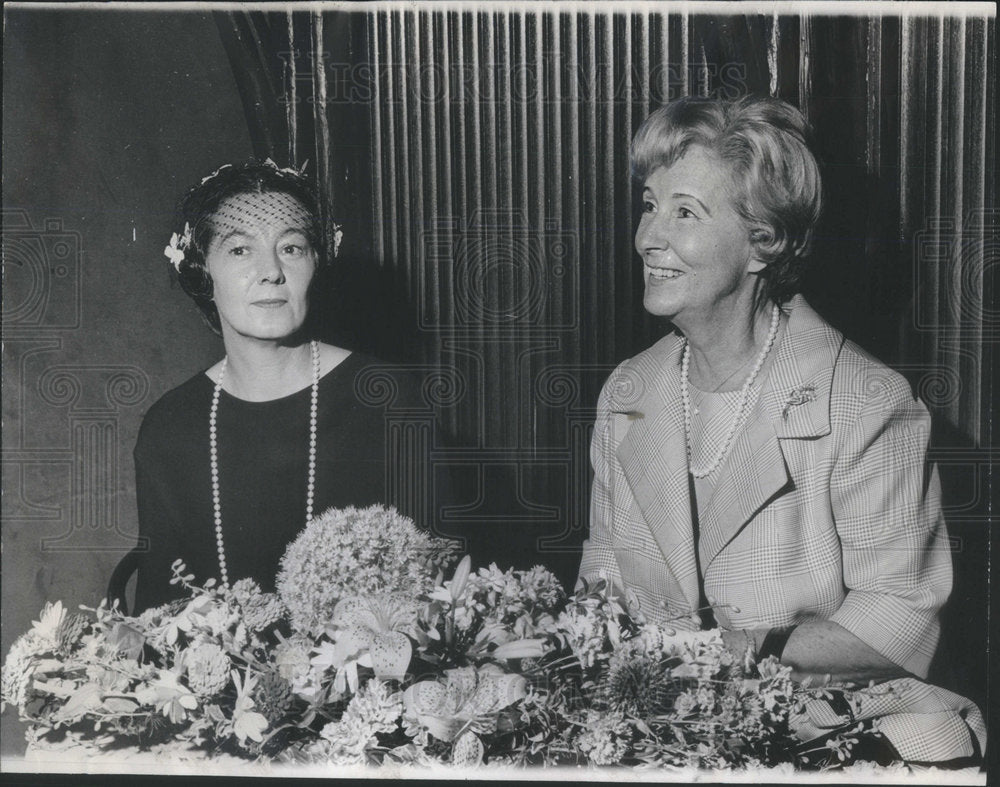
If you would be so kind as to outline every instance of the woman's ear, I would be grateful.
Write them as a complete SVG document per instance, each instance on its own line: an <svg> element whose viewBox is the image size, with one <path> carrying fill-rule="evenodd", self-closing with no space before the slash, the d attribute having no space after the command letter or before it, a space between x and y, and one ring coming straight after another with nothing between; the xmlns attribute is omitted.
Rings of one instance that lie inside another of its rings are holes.
<svg viewBox="0 0 1000 787"><path fill-rule="evenodd" d="M750 230L751 255L748 261L748 272L755 274L759 273L768 265L762 258L761 247L773 243L774 235L772 231L765 227L760 227Z"/></svg>

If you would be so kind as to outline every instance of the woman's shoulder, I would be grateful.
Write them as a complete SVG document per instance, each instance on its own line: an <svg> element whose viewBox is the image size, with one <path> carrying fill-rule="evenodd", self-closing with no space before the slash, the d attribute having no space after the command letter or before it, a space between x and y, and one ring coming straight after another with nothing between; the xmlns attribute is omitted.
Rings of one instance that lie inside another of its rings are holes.
<svg viewBox="0 0 1000 787"><path fill-rule="evenodd" d="M882 361L834 327L803 303L798 307L808 314L799 314L796 338L789 350L793 353L798 368L810 368L808 358L812 358L817 370L807 381L818 380L818 388L829 391L829 411L833 423L849 428L865 414L880 413L886 418L902 415L924 418L927 408L920 402L906 377Z"/></svg>
<svg viewBox="0 0 1000 787"><path fill-rule="evenodd" d="M622 365L626 367L637 368L647 367L660 368L670 363L671 359L679 361L683 344L681 336L675 332L670 332L648 348L626 360Z"/></svg>
<svg viewBox="0 0 1000 787"><path fill-rule="evenodd" d="M915 391L905 376L877 358L852 340L845 339L838 356L832 386L832 397L841 400L848 399L856 402L859 407L871 406L873 400L890 409L914 404L918 399Z"/></svg>
<svg viewBox="0 0 1000 787"><path fill-rule="evenodd" d="M888 407L887 412L911 406L917 401L910 384L904 376L873 355L828 322L799 295L793 301L792 318L795 322L794 341L790 350L796 357L796 362L800 367L806 365L803 360L806 356L824 358L821 366L833 366L823 377L829 381L832 412L842 414L846 423L860 415L861 411L876 405Z"/></svg>
<svg viewBox="0 0 1000 787"><path fill-rule="evenodd" d="M425 383L450 379L448 370L434 365L389 361L364 352L353 351L342 357L326 378L329 388L335 388L357 400L360 404L375 407L409 408L428 405L423 394Z"/></svg>
<svg viewBox="0 0 1000 787"><path fill-rule="evenodd" d="M607 379L606 386L613 386L625 384L629 380L646 382L661 374L670 367L679 363L682 346L681 338L675 333L669 333L648 348L620 362Z"/></svg>

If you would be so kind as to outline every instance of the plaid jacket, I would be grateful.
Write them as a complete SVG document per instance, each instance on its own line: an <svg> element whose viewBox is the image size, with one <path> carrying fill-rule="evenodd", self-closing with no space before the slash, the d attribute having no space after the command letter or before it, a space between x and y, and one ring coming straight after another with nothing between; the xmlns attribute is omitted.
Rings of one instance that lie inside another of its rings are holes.
<svg viewBox="0 0 1000 787"><path fill-rule="evenodd" d="M580 577L606 576L653 621L672 619L681 627L696 627L699 590L694 549L698 547L706 596L723 628L779 627L815 619L832 619L908 672L925 678L939 636L938 612L951 589L951 556L941 511L937 473L925 463L931 418L902 377L870 357L822 320L799 296L791 302L790 320L754 408L720 469L714 492L700 520L700 544L693 541L684 428L679 383L681 343L673 334L620 365L606 383L600 397L591 453L594 472L589 539L585 542Z"/></svg>

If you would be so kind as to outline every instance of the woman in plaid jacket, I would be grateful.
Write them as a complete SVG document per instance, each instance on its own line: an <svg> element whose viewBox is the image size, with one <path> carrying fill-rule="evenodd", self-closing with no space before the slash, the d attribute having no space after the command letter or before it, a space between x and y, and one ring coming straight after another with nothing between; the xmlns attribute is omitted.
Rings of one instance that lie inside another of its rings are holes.
<svg viewBox="0 0 1000 787"><path fill-rule="evenodd" d="M821 179L800 112L779 100L747 98L732 102L690 98L671 103L650 115L636 135L631 148L632 174L643 189L643 210L634 243L644 265L645 309L670 321L677 331L617 367L601 393L591 455L595 472L589 538L584 546L580 577L608 579L649 619L687 628L718 625L734 654L776 655L802 679L865 683L926 674L940 633L937 616L951 589L951 556L940 505L938 474L925 462L931 419L904 380L827 325L796 292L821 204ZM906 760L937 760L973 754L976 745L953 705L962 699L910 679L943 705L929 726L935 732L889 736Z"/></svg>

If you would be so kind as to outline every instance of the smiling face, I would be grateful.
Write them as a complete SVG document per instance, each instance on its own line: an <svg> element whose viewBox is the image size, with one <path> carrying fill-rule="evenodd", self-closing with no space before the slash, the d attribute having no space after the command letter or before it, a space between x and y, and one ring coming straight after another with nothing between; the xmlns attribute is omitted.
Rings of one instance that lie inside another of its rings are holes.
<svg viewBox="0 0 1000 787"><path fill-rule="evenodd" d="M307 312L307 291L316 269L317 255L309 238L310 214L299 201L285 193L267 192L236 195L224 201L212 218L213 231L205 261L212 280L214 301L218 310L224 339L228 341L238 336L262 340L281 340L290 336L302 326Z"/></svg>
<svg viewBox="0 0 1000 787"><path fill-rule="evenodd" d="M643 211L635 238L635 246L644 263L644 307L652 314L668 318L684 332L697 324L707 324L729 315L751 311L755 277L751 275L765 266L755 258L749 229L730 203L732 188L728 165L701 147L693 147L669 167L658 167L648 176L643 189Z"/></svg>

